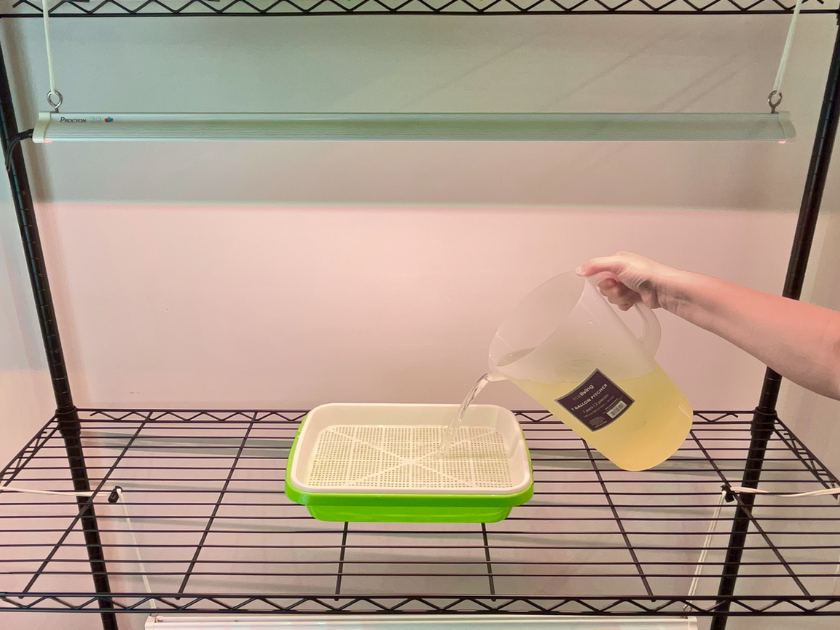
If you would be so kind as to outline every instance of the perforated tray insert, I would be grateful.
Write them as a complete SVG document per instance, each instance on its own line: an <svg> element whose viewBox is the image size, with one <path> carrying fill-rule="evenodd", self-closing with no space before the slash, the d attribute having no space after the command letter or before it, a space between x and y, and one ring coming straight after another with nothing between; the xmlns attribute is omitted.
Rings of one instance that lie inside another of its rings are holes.
<svg viewBox="0 0 840 630"><path fill-rule="evenodd" d="M510 469L501 434L492 427L462 427L457 431L454 442L444 455L439 453L444 426L365 426L337 425L325 429L319 434L307 484L316 487L348 488L427 489L432 493L445 489L488 488L508 489L513 485Z"/></svg>

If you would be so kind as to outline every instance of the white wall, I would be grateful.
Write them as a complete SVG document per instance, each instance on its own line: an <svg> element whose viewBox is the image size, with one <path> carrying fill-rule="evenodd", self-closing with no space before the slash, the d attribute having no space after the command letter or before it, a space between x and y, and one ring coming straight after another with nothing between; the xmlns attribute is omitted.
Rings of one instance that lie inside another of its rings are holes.
<svg viewBox="0 0 840 630"><path fill-rule="evenodd" d="M12 457L50 417L53 409L49 380L28 277L23 260L23 251L8 187L3 182L0 193L0 436L0 468Z"/></svg>
<svg viewBox="0 0 840 630"><path fill-rule="evenodd" d="M785 381L782 392L780 414L782 418L789 420L795 431L800 437L836 475L840 469L840 424L837 419L840 415L840 403L814 394ZM818 237L815 241L813 261L808 273L803 299L840 311L840 266L837 262L840 258L840 178L835 160L835 167L830 176L824 212L821 216L818 228Z"/></svg>
<svg viewBox="0 0 840 630"><path fill-rule="evenodd" d="M802 18L784 97L802 140L782 146L737 144L267 143L72 145L28 148L46 252L78 405L305 407L330 400L457 401L484 367L487 344L505 309L541 281L594 255L625 249L773 293L781 289L835 26L830 18ZM450 111L764 111L788 20L776 17L571 18L371 18L300 20L55 20L52 27L58 84L69 111ZM752 408L764 368L727 344L664 314L661 362L698 408ZM36 20L2 24L5 50L14 50L13 77L19 97L21 126L31 124L47 90L42 27ZM835 306L836 238L820 240L811 295ZM483 398L517 407L530 404L515 389L501 385ZM19 347L37 347L32 315L15 311L22 332ZM794 416L824 404L791 391ZM4 250L18 279L19 257L4 229ZM804 428L814 442L824 442L825 426L815 420ZM78 618L46 617L40 627L67 627ZM837 205L837 178L834 174L825 205ZM819 228L828 235L840 229L828 217ZM44 369L27 358L28 378Z"/></svg>

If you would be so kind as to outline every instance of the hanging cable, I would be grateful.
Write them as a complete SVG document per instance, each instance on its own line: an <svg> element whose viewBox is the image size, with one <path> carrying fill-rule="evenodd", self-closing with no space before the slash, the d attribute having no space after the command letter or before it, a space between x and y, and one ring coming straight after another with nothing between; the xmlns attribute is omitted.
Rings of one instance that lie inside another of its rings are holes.
<svg viewBox="0 0 840 630"><path fill-rule="evenodd" d="M7 485L5 486L0 486L0 491L7 491L34 494L40 494L64 496L91 497L95 494L93 491L66 492L50 491L25 488L21 488Z"/></svg>
<svg viewBox="0 0 840 630"><path fill-rule="evenodd" d="M22 140L31 139L33 135L34 129L30 129L19 133L14 137L10 141L5 153L5 165L8 173L11 169L11 160L14 149L19 145Z"/></svg>
<svg viewBox="0 0 840 630"><path fill-rule="evenodd" d="M109 503L115 503L120 502L123 508L125 520L130 533L138 563L141 571L141 575L147 594L151 596L152 592L148 578L147 573L140 551L139 545L130 518L125 493L122 487L116 486L109 497ZM152 608L157 609L154 599L150 599L150 604Z"/></svg>
<svg viewBox="0 0 840 630"><path fill-rule="evenodd" d="M690 601L694 596L698 587L705 561L709 550L724 501L729 493L754 494L770 495L782 498L795 498L817 496L835 496L840 495L840 488L834 488L798 493L785 494L769 491L738 486L724 486L714 511L710 524L698 561L694 576L690 585L686 600ZM834 579L834 590L836 591L837 582L840 577L840 559L839 557ZM686 603L683 608L684 613L691 609L690 603Z"/></svg>
<svg viewBox="0 0 840 630"><path fill-rule="evenodd" d="M794 498L814 496L836 495L840 495L840 488L834 488L818 490L807 492L789 494L785 494L768 491L737 486L731 486L730 490L734 493L740 493L759 494L770 495L783 498Z"/></svg>
<svg viewBox="0 0 840 630"><path fill-rule="evenodd" d="M776 113L776 108L781 104L783 97L782 86L791 50L797 23L800 13L803 0L797 0L793 12L792 17L782 55L773 87L771 92L768 97L768 103L771 109L771 113Z"/></svg>
<svg viewBox="0 0 840 630"><path fill-rule="evenodd" d="M60 106L63 101L63 96L57 89L51 47L49 19L49 0L42 0L42 11L44 20L44 24L46 47L46 53L49 77L50 89L47 96L47 101L57 114Z"/></svg>
<svg viewBox="0 0 840 630"><path fill-rule="evenodd" d="M769 495L784 498L795 498L815 496L824 496L829 495L837 498L840 504L840 488L833 488L799 493L785 494L771 492L763 490L747 488L737 486L733 486L729 489L733 492ZM840 557L838 561L833 582L832 592L836 592L837 588L838 578L840 578Z"/></svg>
<svg viewBox="0 0 840 630"><path fill-rule="evenodd" d="M700 554L694 576L690 585L686 599L691 600L694 596L696 592L702 572L704 563L711 545L722 506L727 494L726 486L724 486L720 495L710 523L709 529ZM691 607L687 602L683 608L684 612L688 612Z"/></svg>
<svg viewBox="0 0 840 630"><path fill-rule="evenodd" d="M142 580L147 594L151 596L152 592L143 560L141 555L139 546L129 514L125 493L122 487L116 486L110 494L107 501L112 504L120 502L124 513L124 518L130 533L138 563L140 567ZM50 491L6 485L0 487L0 492L7 491L31 494L66 496L87 497L92 499L96 492L92 491L81 491L77 492L69 491ZM149 601L152 608L157 608L155 601L153 599Z"/></svg>

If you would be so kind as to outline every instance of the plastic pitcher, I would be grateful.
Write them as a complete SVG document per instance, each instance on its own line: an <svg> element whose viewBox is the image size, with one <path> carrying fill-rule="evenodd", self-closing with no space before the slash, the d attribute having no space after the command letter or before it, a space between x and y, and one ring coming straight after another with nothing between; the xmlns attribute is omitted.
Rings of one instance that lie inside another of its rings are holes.
<svg viewBox="0 0 840 630"><path fill-rule="evenodd" d="M644 324L643 336L637 338L595 286L595 280L582 278L572 271L552 278L527 296L513 311L499 329L490 347L490 373L493 380L504 378L511 380L615 464L625 470L638 471L656 466L674 454L688 435L693 415L690 403L654 359L660 341L660 325L652 310L642 304L634 305Z"/></svg>

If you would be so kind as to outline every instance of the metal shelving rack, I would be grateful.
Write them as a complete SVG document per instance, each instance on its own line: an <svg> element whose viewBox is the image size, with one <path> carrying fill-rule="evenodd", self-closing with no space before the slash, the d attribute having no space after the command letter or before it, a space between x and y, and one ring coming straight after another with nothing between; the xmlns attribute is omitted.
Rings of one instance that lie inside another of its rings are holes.
<svg viewBox="0 0 840 630"><path fill-rule="evenodd" d="M441 613L665 615L710 615L713 630L723 630L729 617L739 615L840 615L840 595L837 590L840 517L836 501L823 495L792 503L770 496L731 492L732 485L784 493L840 487L840 483L777 417L776 407L781 377L768 369L756 410L696 413L692 435L672 461L645 473L620 472L545 412L519 412L534 459L536 498L501 523L485 525L335 524L317 522L282 495L285 458L303 411L79 410L73 402L22 152L12 150L8 172L56 401L56 413L0 474L0 484L68 494L0 494L0 610L99 612L105 630L117 629L117 613ZM778 0L741 1L729 0L523 0L150 0L143 2L62 0L49 11L52 17L134 17L392 15L549 15L582 14L697 15L790 14L792 6ZM835 42L783 294L796 300L800 295L840 115L840 35ZM5 153L19 138L10 83L0 49L0 143ZM1 18L41 17L39 3L23 0L6 6ZM837 1L806 0L802 13L840 16ZM689 597L691 579L699 586Z"/></svg>
<svg viewBox="0 0 840 630"><path fill-rule="evenodd" d="M680 14L685 15L724 15L739 14L762 15L791 13L795 3L778 0L656 0L342 0L60 0L50 10L50 17L173 17L222 16L237 17L276 16L401 15L564 15L568 14L589 15L621 14L626 15ZM0 17L42 17L41 3L36 0L15 0L9 12L0 13ZM802 13L837 15L838 7L830 0L805 0Z"/></svg>

